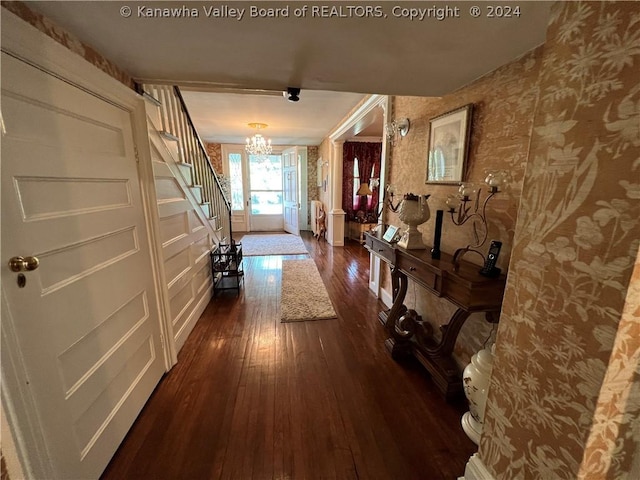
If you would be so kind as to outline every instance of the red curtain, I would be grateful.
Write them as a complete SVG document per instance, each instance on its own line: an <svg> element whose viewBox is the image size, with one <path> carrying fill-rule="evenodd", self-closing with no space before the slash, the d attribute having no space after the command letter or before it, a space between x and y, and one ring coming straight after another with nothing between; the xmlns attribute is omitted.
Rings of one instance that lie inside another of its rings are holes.
<svg viewBox="0 0 640 480"><path fill-rule="evenodd" d="M343 148L343 191L342 208L347 214L347 220L354 220L358 219L358 212L362 211L366 220L375 221L374 217L377 209L379 194L379 188L371 188L372 168L373 170L373 178L380 178L382 143L356 142L345 142ZM366 198L359 197L354 201L354 175L353 177L354 164L356 157L358 160L360 183L368 183L373 193L374 194Z"/></svg>

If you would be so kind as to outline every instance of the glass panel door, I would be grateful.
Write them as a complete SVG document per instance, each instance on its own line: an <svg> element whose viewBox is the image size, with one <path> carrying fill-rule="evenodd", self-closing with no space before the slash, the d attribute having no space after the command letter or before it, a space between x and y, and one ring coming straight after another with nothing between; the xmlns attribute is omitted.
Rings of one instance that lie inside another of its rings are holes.
<svg viewBox="0 0 640 480"><path fill-rule="evenodd" d="M248 188L246 180L247 175L246 156L243 146L237 145L222 145L223 165L224 175L229 181L229 198L231 205L231 219L233 232L245 232L249 230L248 209L249 198L247 194Z"/></svg>
<svg viewBox="0 0 640 480"><path fill-rule="evenodd" d="M250 221L251 231L274 231L283 229L283 197L282 164L281 155L248 155L249 173Z"/></svg>

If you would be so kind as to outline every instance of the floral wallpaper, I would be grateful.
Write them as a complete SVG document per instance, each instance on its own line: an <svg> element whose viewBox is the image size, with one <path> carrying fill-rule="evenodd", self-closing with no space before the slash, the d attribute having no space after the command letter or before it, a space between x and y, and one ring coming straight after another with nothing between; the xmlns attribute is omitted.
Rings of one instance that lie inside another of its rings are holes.
<svg viewBox="0 0 640 480"><path fill-rule="evenodd" d="M496 354L479 457L497 479L547 478L629 478L630 454L640 446L638 423L638 351L637 300L626 300L639 286L635 282L629 290L640 242L640 79L640 11L634 2L557 2L552 10L540 71L539 96L517 222L507 287L497 337ZM637 316L635 321L623 319L625 303L628 317Z"/></svg>
<svg viewBox="0 0 640 480"><path fill-rule="evenodd" d="M587 480L595 477L613 479L638 478L639 471L631 475L633 458L630 454L638 451L640 440L638 429L638 421L640 415L640 251L639 249L621 321L619 325L613 350L600 393L591 429L578 475L579 480Z"/></svg>
<svg viewBox="0 0 640 480"><path fill-rule="evenodd" d="M209 143L205 142L205 146L213 167L215 171L219 176L223 174L223 168L222 157L221 144L217 143Z"/></svg>
<svg viewBox="0 0 640 480"><path fill-rule="evenodd" d="M311 227L311 200L319 200L319 193L320 189L317 185L317 171L319 146L309 146L307 149L307 180L308 202L308 217L307 222Z"/></svg>
<svg viewBox="0 0 640 480"><path fill-rule="evenodd" d="M442 98L426 97L394 97L393 118L410 118L411 126L408 135L398 141L391 149L390 182L399 193L430 194L429 203L433 219L420 226L426 245L433 244L435 210L446 210L445 202L448 195L457 192L458 186L425 184L429 129L430 119L469 103L473 103L472 125L467 180L476 183L483 183L487 169L509 169L513 181L508 191L495 196L488 205L489 234L485 252L491 239L501 240L503 244L498 266L507 271L515 227L517 211L527 158L538 90L538 73L541 65L542 48L538 48L488 74L469 85ZM495 331L482 314L474 314L467 320L460 333L453 352L460 367L468 363L472 354L494 339ZM439 326L448 322L455 309L453 305L410 284L407 294L407 306L415 309L434 326L434 332L440 332ZM473 241L471 224L459 227L454 225L449 216L445 215L443 227L441 249L449 254ZM386 209L386 223L403 226L398 217ZM390 292L389 272L383 282ZM468 256L465 260L478 262L480 257Z"/></svg>

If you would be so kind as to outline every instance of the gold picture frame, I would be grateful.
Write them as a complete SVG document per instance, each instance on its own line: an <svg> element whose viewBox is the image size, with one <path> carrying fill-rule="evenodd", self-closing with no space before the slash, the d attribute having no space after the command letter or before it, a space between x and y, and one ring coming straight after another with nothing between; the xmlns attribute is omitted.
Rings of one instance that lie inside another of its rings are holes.
<svg viewBox="0 0 640 480"><path fill-rule="evenodd" d="M468 155L473 104L468 104L438 116L430 120L427 165L425 183L440 184L458 184L464 180Z"/></svg>

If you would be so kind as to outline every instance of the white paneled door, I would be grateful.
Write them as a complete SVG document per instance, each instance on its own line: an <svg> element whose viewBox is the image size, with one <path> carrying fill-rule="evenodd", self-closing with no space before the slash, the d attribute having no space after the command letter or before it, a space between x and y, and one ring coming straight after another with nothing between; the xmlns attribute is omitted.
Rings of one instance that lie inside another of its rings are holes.
<svg viewBox="0 0 640 480"><path fill-rule="evenodd" d="M32 401L34 416L27 423L41 431L54 478L98 478L164 372L157 304L132 131L131 113L3 53L2 58L2 113L6 130L2 138L2 301L10 319L3 318L3 331L10 339L12 361L23 364L16 370L25 373L24 390ZM15 272L7 264L14 257L13 265ZM40 259L36 266L29 257Z"/></svg>
<svg viewBox="0 0 640 480"><path fill-rule="evenodd" d="M298 150L294 147L282 151L283 177L284 215L284 230L295 235L299 235L300 228L299 225L299 211L298 180Z"/></svg>

